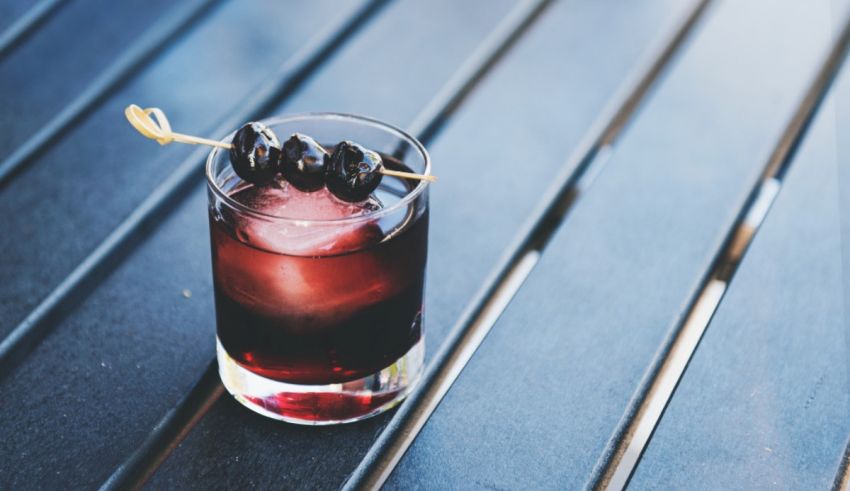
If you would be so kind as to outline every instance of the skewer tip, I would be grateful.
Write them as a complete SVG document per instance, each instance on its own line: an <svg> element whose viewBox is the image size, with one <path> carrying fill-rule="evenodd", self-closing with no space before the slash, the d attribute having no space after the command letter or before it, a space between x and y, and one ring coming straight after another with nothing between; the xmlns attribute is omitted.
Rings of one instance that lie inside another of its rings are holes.
<svg viewBox="0 0 850 491"><path fill-rule="evenodd" d="M422 180L430 182L436 182L438 177L431 175L419 174L410 172L398 171L383 168L380 172L385 175L388 175L402 178L418 180Z"/></svg>

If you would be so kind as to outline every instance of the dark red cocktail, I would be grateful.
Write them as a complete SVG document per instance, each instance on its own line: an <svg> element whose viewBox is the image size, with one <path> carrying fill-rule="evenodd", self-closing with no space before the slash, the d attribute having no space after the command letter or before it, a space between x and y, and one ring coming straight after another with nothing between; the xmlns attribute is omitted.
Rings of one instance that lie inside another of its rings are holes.
<svg viewBox="0 0 850 491"><path fill-rule="evenodd" d="M427 192L426 184L387 176L367 199L357 202L342 201L326 189L303 192L280 177L260 186L240 180L228 167L224 152L213 151L208 166L210 185L210 226L216 305L220 371L226 387L245 405L265 415L294 422L320 424L357 420L384 410L402 399L421 371L423 353L422 310L428 231ZM398 130L370 120L343 115L306 115L268 122L268 126L279 134L308 131L326 141L337 141L354 135L382 153L383 165L390 169L420 172L428 171L428 157L419 143Z"/></svg>

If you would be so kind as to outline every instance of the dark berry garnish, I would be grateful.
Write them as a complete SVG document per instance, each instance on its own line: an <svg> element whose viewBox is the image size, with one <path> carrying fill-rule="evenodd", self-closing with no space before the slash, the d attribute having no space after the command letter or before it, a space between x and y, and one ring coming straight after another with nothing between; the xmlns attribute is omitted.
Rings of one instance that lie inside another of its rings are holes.
<svg viewBox="0 0 850 491"><path fill-rule="evenodd" d="M280 169L285 179L299 190L307 192L321 189L325 183L326 161L329 157L327 151L312 138L301 134L295 133L283 144Z"/></svg>
<svg viewBox="0 0 850 491"><path fill-rule="evenodd" d="M327 165L326 182L327 187L336 197L349 202L359 202L365 200L380 184L382 177L381 171L383 167L382 160L379 154L351 141L343 141L337 145Z"/></svg>
<svg viewBox="0 0 850 491"><path fill-rule="evenodd" d="M271 182L279 171L280 149L280 142L270 128L259 122L249 122L237 131L232 141L233 146L230 150L230 160L236 174L242 179L256 185L263 185Z"/></svg>

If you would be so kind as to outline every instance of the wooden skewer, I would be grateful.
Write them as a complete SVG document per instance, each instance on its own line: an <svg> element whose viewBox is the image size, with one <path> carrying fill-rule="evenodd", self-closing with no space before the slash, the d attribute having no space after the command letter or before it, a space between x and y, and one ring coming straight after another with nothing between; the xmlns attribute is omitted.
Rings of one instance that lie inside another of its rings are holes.
<svg viewBox="0 0 850 491"><path fill-rule="evenodd" d="M163 111L158 108L149 108L143 109L137 105L131 104L125 108L125 116L132 126L144 136L154 140L163 145L176 141L181 143L206 145L224 149L231 149L234 145L214 140L173 132L169 122ZM380 172L384 175L433 182L437 180L437 176L392 170L381 167Z"/></svg>
<svg viewBox="0 0 850 491"><path fill-rule="evenodd" d="M410 172L398 171L388 169L384 167L379 170L384 175L385 175L418 180L424 180L430 182L437 182L437 176L431 175L418 174Z"/></svg>

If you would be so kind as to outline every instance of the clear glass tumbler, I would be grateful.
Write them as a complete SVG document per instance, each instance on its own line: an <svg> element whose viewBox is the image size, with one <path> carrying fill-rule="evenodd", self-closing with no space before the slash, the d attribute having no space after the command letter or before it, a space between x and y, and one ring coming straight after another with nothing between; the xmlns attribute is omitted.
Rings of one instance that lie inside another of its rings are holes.
<svg viewBox="0 0 850 491"><path fill-rule="evenodd" d="M270 186L256 187L235 176L227 151L215 149L209 155L206 168L217 325L217 352L220 375L226 389L245 406L266 416L294 423L317 425L356 421L382 412L402 401L422 372L424 349L422 318L428 225L428 183L385 176L373 195L366 203L350 204L335 200L326 190L303 194L281 180ZM398 128L367 118L343 114L319 113L291 116L263 121L283 141L295 132L309 135L329 149L342 140L352 140L380 153L387 168L430 174L430 157L418 141Z"/></svg>

